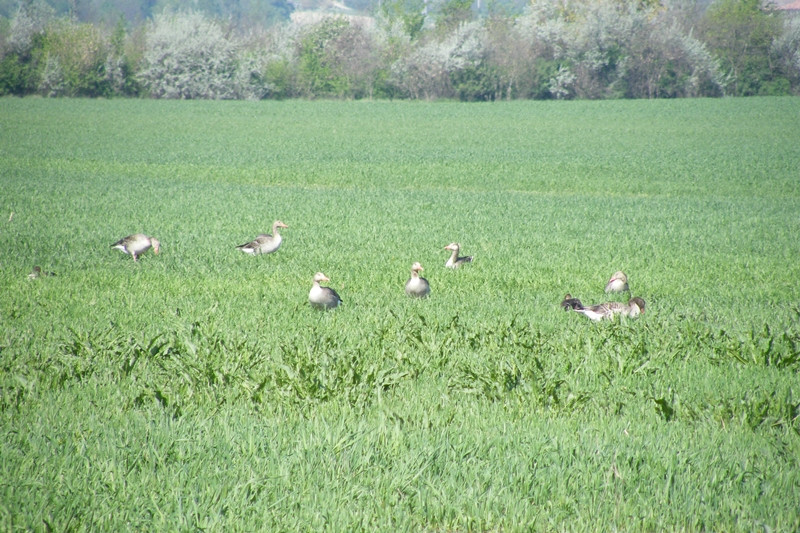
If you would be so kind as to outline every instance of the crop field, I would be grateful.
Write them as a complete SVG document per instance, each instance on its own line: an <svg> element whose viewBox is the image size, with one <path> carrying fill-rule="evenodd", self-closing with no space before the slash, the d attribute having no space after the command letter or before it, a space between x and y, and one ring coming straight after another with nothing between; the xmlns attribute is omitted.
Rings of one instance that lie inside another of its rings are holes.
<svg viewBox="0 0 800 533"><path fill-rule="evenodd" d="M0 530L5 531L750 531L791 532L800 525L800 98L649 101L460 103L303 101L247 102L33 99L0 99ZM593 322L558 305L568 292L588 305L629 296L604 294L605 283L617 269L627 273L632 294L648 304L640 318ZM309 307L308 293L315 271L325 272L344 304L325 313ZM269 231L275 219L287 224L279 251L250 257L235 247ZM134 260L109 245L138 231L158 238L162 249ZM428 299L410 299L403 290L415 260L432 286ZM455 271L444 267L453 240L475 261ZM35 265L55 276L27 277Z"/></svg>

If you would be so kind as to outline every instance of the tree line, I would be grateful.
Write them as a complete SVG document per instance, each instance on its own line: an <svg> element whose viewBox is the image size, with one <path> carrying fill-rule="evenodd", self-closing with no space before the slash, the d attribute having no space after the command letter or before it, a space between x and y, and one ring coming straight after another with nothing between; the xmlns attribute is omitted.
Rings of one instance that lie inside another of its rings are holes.
<svg viewBox="0 0 800 533"><path fill-rule="evenodd" d="M50 97L138 97L188 99L380 98L485 101L504 99L577 99L701 97L800 94L800 16L790 16L759 0L718 0L706 6L681 0L531 0L520 14L476 8L472 0L444 0L438 3L409 0L382 0L371 16L329 15L307 23L282 17L276 22L243 24L241 20L211 16L207 12L166 9L136 23L121 17L115 23L81 22L76 16L60 15L43 1L27 0L9 17L0 18L0 95L40 95Z"/></svg>

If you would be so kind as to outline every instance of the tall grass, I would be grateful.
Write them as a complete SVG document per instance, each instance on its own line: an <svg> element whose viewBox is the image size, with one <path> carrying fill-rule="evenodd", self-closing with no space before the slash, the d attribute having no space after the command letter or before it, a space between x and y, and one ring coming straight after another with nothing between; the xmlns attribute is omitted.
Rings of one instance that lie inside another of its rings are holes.
<svg viewBox="0 0 800 533"><path fill-rule="evenodd" d="M798 244L800 201L797 173L800 100L788 98L642 102L518 102L484 105L371 102L205 102L0 100L0 433L0 522L2 529L597 530L797 530L800 526L796 495L800 489L800 324ZM595 324L558 306L566 291L591 304L605 299L604 282L618 268L628 272L633 293L648 301L642 318ZM289 225L277 254L247 257L234 247L266 230L277 217ZM306 304L312 275L321 269L345 302L334 312L317 313ZM142 231L160 238L162 254L145 254L137 264L108 245L126 234ZM421 261L433 292L424 302L408 299L402 289L413 261ZM444 245L456 239L476 261L457 271L446 270ZM58 274L29 281L34 263Z"/></svg>

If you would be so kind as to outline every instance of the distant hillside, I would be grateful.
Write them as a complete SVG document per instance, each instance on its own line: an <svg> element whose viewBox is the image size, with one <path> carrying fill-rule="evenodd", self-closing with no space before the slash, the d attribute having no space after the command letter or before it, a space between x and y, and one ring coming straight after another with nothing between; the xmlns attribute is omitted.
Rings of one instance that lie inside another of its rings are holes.
<svg viewBox="0 0 800 533"><path fill-rule="evenodd" d="M424 0L269 0L256 2L239 0L220 1L216 0L194 0L187 2L180 0L24 0L49 6L56 15L71 15L82 22L115 24L121 17L132 24L137 24L166 8L179 9L191 8L222 19L242 22L246 24L266 24L289 19L293 12L302 12L306 18L313 17L308 13L343 13L351 15L372 15L384 1L401 2L410 10L415 5L421 6ZM487 7L494 12L510 14L521 13L531 0L473 0L473 8L480 6L481 12L487 12ZM0 17L10 18L14 16L22 0L0 0ZM772 4L779 8L800 9L800 0L775 0ZM429 7L434 9L449 0L428 0ZM712 0L696 0L695 4L702 9L710 4Z"/></svg>
<svg viewBox="0 0 800 533"><path fill-rule="evenodd" d="M222 19L247 22L253 24L274 22L278 20L288 20L292 12L346 13L353 15L372 15L384 0L270 0L255 2L249 2L234 0L223 2L216 0L194 0L190 2L179 0L28 0L49 6L56 15L71 15L81 22L104 23L115 24L121 17L133 24L137 24L166 8L181 9L191 8ZM494 9L508 13L520 13L529 0L480 0L483 11L489 3ZM12 18L17 10L21 0L0 0L0 17ZM415 5L422 6L424 0L388 0L403 3L409 10ZM429 0L428 5L433 7L448 0ZM476 6L479 0L474 0Z"/></svg>
<svg viewBox="0 0 800 533"><path fill-rule="evenodd" d="M292 3L297 11L310 11L333 12L337 11L346 12L356 12L360 13L371 12L379 3L373 0L293 0Z"/></svg>

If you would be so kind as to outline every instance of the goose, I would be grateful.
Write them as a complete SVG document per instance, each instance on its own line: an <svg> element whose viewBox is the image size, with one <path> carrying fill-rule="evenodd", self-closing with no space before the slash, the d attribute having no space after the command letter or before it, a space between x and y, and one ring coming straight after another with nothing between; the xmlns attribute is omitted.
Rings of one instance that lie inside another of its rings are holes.
<svg viewBox="0 0 800 533"><path fill-rule="evenodd" d="M43 271L39 265L34 266L32 272L28 276L29 279L36 279L40 277L47 276L53 276L57 275L53 272Z"/></svg>
<svg viewBox="0 0 800 533"><path fill-rule="evenodd" d="M605 293L616 292L630 292L627 277L625 273L621 271L618 271L613 274L611 278L608 282L605 287Z"/></svg>
<svg viewBox="0 0 800 533"><path fill-rule="evenodd" d="M133 257L135 263L138 257L151 248L156 255L160 250L160 242L156 239L140 233L136 233L123 238L110 246L116 248Z"/></svg>
<svg viewBox="0 0 800 533"><path fill-rule="evenodd" d="M412 266L411 271L411 278L405 283L405 291L409 296L419 298L424 298L428 296L430 292L430 286L428 282L425 278L419 276L420 271L424 270L419 262L415 262Z"/></svg>
<svg viewBox="0 0 800 533"><path fill-rule="evenodd" d="M465 256L459 257L460 245L454 242L444 247L444 249L452 252L451 256L447 261L445 265L448 268L454 269L458 268L463 264L472 262L473 258L472 256Z"/></svg>
<svg viewBox="0 0 800 533"><path fill-rule="evenodd" d="M574 308L575 311L584 315L594 321L599 321L603 319L613 319L615 315L620 314L634 319L645 312L645 304L644 300L638 297L634 297L626 304L619 302L608 302L591 306L578 308Z"/></svg>
<svg viewBox="0 0 800 533"><path fill-rule="evenodd" d="M316 309L323 310L333 309L340 305L342 301L336 291L328 287L321 286L319 282L331 280L321 272L314 274L312 287L309 293L309 302L312 307Z"/></svg>
<svg viewBox="0 0 800 533"><path fill-rule="evenodd" d="M279 228L288 228L288 226L277 219L272 226L272 234L260 234L252 241L236 247L243 252L251 255L268 254L277 251L282 242L282 238L279 232Z"/></svg>
<svg viewBox="0 0 800 533"><path fill-rule="evenodd" d="M584 308L580 300L571 296L571 294L567 293L564 298L564 299L561 303L561 307L566 311L571 309L575 310Z"/></svg>

